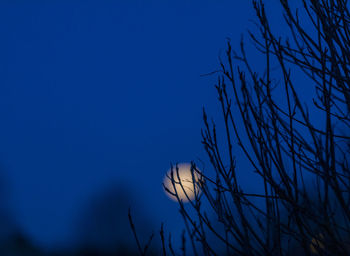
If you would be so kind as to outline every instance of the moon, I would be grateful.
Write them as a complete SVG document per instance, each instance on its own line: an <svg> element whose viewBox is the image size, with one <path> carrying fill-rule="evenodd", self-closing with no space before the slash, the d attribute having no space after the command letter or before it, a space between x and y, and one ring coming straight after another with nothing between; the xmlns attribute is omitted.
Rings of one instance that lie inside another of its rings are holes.
<svg viewBox="0 0 350 256"><path fill-rule="evenodd" d="M177 201L175 194L175 190L181 202L188 202L191 200L195 199L195 194L199 195L201 191L200 188L200 182L202 179L201 174L196 171L193 171L193 177L191 170L191 164L187 163L182 163L177 165L178 169L178 173L175 166L173 169L173 177L174 185L172 179L172 173L171 175L172 169L168 170L167 174L165 175L163 184L165 188L169 190L169 192L165 190L166 195L172 200ZM175 189L173 188L175 184ZM171 194L169 193L170 190Z"/></svg>
<svg viewBox="0 0 350 256"><path fill-rule="evenodd" d="M324 240L324 235L323 237L322 233L317 236L319 237L316 237L312 238L310 245L310 249L313 254L319 254L319 251L323 251L325 248L325 246L323 242L321 241Z"/></svg>

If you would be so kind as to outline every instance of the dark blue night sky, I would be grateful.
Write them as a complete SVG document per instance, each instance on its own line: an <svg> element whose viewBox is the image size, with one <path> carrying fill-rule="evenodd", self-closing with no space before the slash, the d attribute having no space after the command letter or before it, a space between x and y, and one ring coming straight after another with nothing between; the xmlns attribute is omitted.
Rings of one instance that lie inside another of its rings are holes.
<svg viewBox="0 0 350 256"><path fill-rule="evenodd" d="M215 76L200 76L219 68L218 56L224 52L227 38L231 38L234 46L239 44L241 33L253 25L249 20L255 17L249 1L215 0L115 0L83 1L35 0L31 1L1 0L0 5L0 166L9 210L20 228L41 246L46 247L67 245L76 240L78 220L89 200L111 186L119 186L124 189L131 207L145 215L157 230L163 220L170 230L175 229L181 221L177 205L165 196L161 183L171 163L202 159L209 166L209 162L201 145L202 107L206 107L211 116L218 116L217 98L214 87Z"/></svg>

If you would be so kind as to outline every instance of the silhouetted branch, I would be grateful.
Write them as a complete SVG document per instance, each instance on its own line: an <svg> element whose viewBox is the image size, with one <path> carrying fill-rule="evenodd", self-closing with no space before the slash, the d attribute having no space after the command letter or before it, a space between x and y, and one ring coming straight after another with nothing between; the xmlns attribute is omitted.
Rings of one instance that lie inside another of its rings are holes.
<svg viewBox="0 0 350 256"><path fill-rule="evenodd" d="M350 254L350 170L349 166L350 152L350 14L348 0L296 1L292 4L300 4L300 8L292 8L289 0L279 0L289 37L276 36L262 0L253 0L253 6L256 14L259 33L248 32L257 50L265 59L264 71L257 70L255 63L247 57L245 43L242 38L239 53L234 52L228 40L225 58L220 57L220 70L208 74L218 74L216 88L223 121L219 127L203 112L202 142L211 164L211 173L200 173L193 162L191 170L193 179L195 173L202 175L199 184L202 195L197 192L193 200L187 194L180 179L177 165L168 177L172 181L173 191L165 190L177 199L194 254L198 253L197 247L202 249L204 255L293 255L297 254L346 255ZM248 171L237 165L235 156L236 149L241 149L253 172L261 179L260 193L246 191L241 177ZM186 254L186 241L183 233L181 253ZM179 196L179 192L184 192L187 206ZM216 223L208 216L207 211L213 212ZM310 91L307 87L314 88L315 94L306 96ZM210 208L202 208L203 202L208 204Z"/></svg>
<svg viewBox="0 0 350 256"><path fill-rule="evenodd" d="M132 231L138 248L140 255L145 256L148 250L154 236L154 234L152 233L148 241L144 247L143 249L138 238L135 226L132 219L131 212L130 208L129 207L128 215L129 221L131 228Z"/></svg>

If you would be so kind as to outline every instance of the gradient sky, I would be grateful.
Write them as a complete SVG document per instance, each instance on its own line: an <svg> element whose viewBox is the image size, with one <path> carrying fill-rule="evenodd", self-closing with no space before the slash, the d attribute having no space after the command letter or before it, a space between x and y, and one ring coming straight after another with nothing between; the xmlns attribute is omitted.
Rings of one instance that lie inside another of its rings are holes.
<svg viewBox="0 0 350 256"><path fill-rule="evenodd" d="M217 98L214 87L215 77L199 77L218 68L218 56L224 52L227 38L231 38L234 46L238 45L242 32L254 25L248 20L254 18L254 13L248 0L115 0L83 1L35 0L31 1L1 0L0 5L0 170L5 182L12 213L23 230L42 246L56 246L69 243L74 237L76 219L86 203L106 187L123 185L128 190L138 207L144 207L145 214L157 225L164 220L170 230L179 224L178 206L165 196L161 185L163 177L172 162L186 162L200 158L210 165L201 144L202 107L206 106L211 117L218 115Z"/></svg>

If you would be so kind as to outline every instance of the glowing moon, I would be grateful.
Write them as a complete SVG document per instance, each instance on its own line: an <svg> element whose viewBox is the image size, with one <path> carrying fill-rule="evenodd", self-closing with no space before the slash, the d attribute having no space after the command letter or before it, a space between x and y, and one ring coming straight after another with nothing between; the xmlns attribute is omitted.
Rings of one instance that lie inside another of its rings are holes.
<svg viewBox="0 0 350 256"><path fill-rule="evenodd" d="M313 254L320 254L317 252L322 252L325 248L325 246L323 242L321 241L324 240L324 236L321 234L320 233L318 238L312 238L310 245L310 249Z"/></svg>
<svg viewBox="0 0 350 256"><path fill-rule="evenodd" d="M176 193L181 201L186 202L194 199L196 194L200 194L200 186L201 176L198 172L194 170L192 175L191 168L191 164L186 163L182 163L177 165L178 169L178 173L175 166L173 168L173 177L174 185L172 181L171 169L166 173L164 180L164 185L172 194L167 191L165 191L168 197L175 201L177 201L176 195L171 195ZM175 189L173 188L175 184Z"/></svg>

